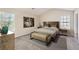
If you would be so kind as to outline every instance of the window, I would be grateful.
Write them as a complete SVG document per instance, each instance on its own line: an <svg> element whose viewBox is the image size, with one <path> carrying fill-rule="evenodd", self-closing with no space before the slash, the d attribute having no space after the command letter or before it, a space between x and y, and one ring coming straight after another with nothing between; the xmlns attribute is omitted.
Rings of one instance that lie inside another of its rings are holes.
<svg viewBox="0 0 79 59"><path fill-rule="evenodd" d="M11 13L4 12L0 12L0 27L5 26L3 25L7 25L7 27L9 23L10 24L9 27L9 30L14 32L15 30L14 25L15 27L14 19L15 15Z"/></svg>
<svg viewBox="0 0 79 59"><path fill-rule="evenodd" d="M69 30L70 28L70 23L71 17L69 16L61 16L60 21L60 29L65 29Z"/></svg>

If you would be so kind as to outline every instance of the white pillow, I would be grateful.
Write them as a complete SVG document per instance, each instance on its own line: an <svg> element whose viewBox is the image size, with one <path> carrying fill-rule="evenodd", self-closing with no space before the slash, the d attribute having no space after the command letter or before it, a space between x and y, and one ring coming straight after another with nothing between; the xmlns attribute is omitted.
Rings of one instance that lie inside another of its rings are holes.
<svg viewBox="0 0 79 59"><path fill-rule="evenodd" d="M48 26L44 26L44 28L50 28Z"/></svg>
<svg viewBox="0 0 79 59"><path fill-rule="evenodd" d="M58 28L56 27L51 27L49 28L57 31L58 31Z"/></svg>

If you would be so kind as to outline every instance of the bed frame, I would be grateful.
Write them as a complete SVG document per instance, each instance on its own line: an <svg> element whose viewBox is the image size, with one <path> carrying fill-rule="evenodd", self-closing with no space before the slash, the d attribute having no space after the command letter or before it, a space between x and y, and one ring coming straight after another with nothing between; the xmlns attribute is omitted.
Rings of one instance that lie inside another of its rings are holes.
<svg viewBox="0 0 79 59"><path fill-rule="evenodd" d="M52 27L57 27L59 30L59 22L57 21L44 21L43 24L43 26ZM55 42L57 37L59 36L59 33L55 35L56 36L51 39Z"/></svg>
<svg viewBox="0 0 79 59"><path fill-rule="evenodd" d="M43 28L44 26L53 27L57 27L59 30L59 22L43 22ZM51 38L49 42L46 42L47 47L51 41L55 42L55 41L58 36L58 34L55 35L55 36ZM33 39L32 37L31 39L31 35L30 36L31 40L32 39Z"/></svg>

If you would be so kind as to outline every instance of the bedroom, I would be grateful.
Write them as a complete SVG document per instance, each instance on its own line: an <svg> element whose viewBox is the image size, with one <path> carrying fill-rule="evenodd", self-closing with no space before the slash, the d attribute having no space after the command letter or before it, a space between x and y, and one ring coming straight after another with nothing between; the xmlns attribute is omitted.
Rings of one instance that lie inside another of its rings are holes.
<svg viewBox="0 0 79 59"><path fill-rule="evenodd" d="M78 9L70 8L72 9L66 8L67 9L63 8L0 8L0 14L7 14L5 13L9 14L11 17L11 18L15 19L11 21L13 22L9 28L9 30L13 32L15 34L15 38L14 42L15 41L13 45L16 45L13 48L16 50L65 50L69 49L71 50L75 49L79 49L78 44L78 38L74 38L77 37L78 31L77 29L78 11L79 13ZM8 49L13 47L12 46L10 47L11 46L5 47L5 46L2 48L0 49L6 49L4 48ZM51 40L50 38L53 36L53 37ZM33 38L31 41L31 37ZM13 16L11 16L11 15L15 15ZM52 32L56 31L55 32L55 33ZM51 43L48 42L51 41ZM53 29L54 31L51 30ZM48 36L48 40L47 38ZM44 41L46 42L43 42Z"/></svg>

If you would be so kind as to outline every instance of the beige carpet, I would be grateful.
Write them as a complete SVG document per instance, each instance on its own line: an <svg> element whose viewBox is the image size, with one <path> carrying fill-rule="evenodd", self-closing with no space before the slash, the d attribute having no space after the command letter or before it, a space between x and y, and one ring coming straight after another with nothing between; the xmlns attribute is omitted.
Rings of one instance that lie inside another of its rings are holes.
<svg viewBox="0 0 79 59"><path fill-rule="evenodd" d="M49 46L46 46L45 43L34 39L32 40L30 39L30 35L27 35L23 36L16 38L15 43L15 49L18 50L67 50L66 37L67 36L61 36L59 37L57 42L56 43L52 42L51 43Z"/></svg>

